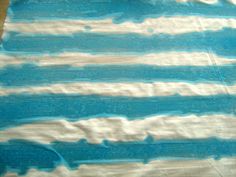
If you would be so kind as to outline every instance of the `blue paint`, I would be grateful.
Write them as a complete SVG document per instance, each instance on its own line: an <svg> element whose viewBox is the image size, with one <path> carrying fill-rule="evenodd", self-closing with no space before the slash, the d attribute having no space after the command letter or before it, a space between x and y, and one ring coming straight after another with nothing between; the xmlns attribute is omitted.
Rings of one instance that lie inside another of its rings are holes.
<svg viewBox="0 0 236 177"><path fill-rule="evenodd" d="M45 145L42 145L29 142L25 141L26 142L11 141L8 143L1 143L0 148L0 175L2 175L7 172L11 171L15 172L19 172L19 174L25 174L30 167L35 167L39 169L54 169L57 164L62 162L61 161L59 155Z"/></svg>
<svg viewBox="0 0 236 177"><path fill-rule="evenodd" d="M106 0L102 0L98 1L90 0L42 0L11 0L10 12L8 12L8 16L11 16L11 20L20 21L28 20L61 19L90 19L113 18L115 22L132 21L140 21L148 17L152 17L182 15L195 15L211 17L213 16L216 17L236 17L236 6L230 3L226 0L219 0L219 3L212 5L196 2L178 3L174 0Z"/></svg>
<svg viewBox="0 0 236 177"><path fill-rule="evenodd" d="M12 140L6 143L0 143L0 175L6 173L7 167L11 171L17 172L20 174L25 174L30 167L35 167L40 170L44 170L48 171L54 169L56 165L64 165L70 168L77 168L80 164L103 163L121 163L133 161L137 161L146 163L152 159L167 158L183 160L184 159L200 159L212 157L218 159L224 157L229 157L236 156L236 140L209 139L187 140L165 140L153 141L150 136L147 140L136 142L119 143L105 142L102 144L89 144L85 141L73 142L74 143L59 142L55 142L49 145L38 144L32 142Z"/></svg>
<svg viewBox="0 0 236 177"><path fill-rule="evenodd" d="M18 86L41 85L57 83L80 82L138 82L136 81L145 82L157 81L194 82L194 83L201 82L213 82L223 84L231 84L235 83L236 79L236 65L220 66L208 66L202 67L186 66L160 67L143 65L117 66L95 66L77 67L63 66L41 67L36 66L32 65L22 65L24 66L11 67L13 66L0 69L0 84L4 86Z"/></svg>
<svg viewBox="0 0 236 177"><path fill-rule="evenodd" d="M28 123L40 120L58 119L58 117L65 117L73 121L79 120L85 118L100 116L106 117L113 116L124 116L130 119L142 118L145 116L149 116L157 114L167 114L178 115L193 114L200 115L210 113L217 113L236 114L235 106L236 104L236 96L232 95L202 96L191 96L187 97L177 96L155 97L140 98L128 97L119 97L97 96L93 95L83 96L76 95L72 96L65 95L13 95L4 97L0 97L0 128L6 128L10 126L13 126L24 123Z"/></svg>
<svg viewBox="0 0 236 177"><path fill-rule="evenodd" d="M27 52L32 53L55 53L67 51L71 51L97 53L144 53L153 52L176 51L203 51L208 52L210 51L220 55L229 56L236 56L236 30L230 29L225 29L218 31L207 31L203 34L198 32L188 33L176 35L167 35L163 34L159 35L147 36L136 34L107 34L85 33L78 33L70 36L58 35L34 35L26 36L16 33L10 33L8 37L3 40L3 50L13 52L18 52L23 53Z"/></svg>
<svg viewBox="0 0 236 177"><path fill-rule="evenodd" d="M46 171L51 171L59 165L64 165L70 169L77 168L80 164L99 163L117 163L137 161L146 163L154 159L195 159L231 157L236 157L236 140L208 139L184 140L166 140L154 141L150 136L146 140L137 142L117 143L105 141L101 144L89 144L85 141L69 143L63 142L54 142L48 145L18 140L13 140L0 144L0 176L8 172L16 172L22 175L26 173L29 168L34 168ZM89 95L90 96L56 94L28 95L20 94L0 97L0 126L1 130L21 124L44 120L55 120L62 116L71 121L75 121L92 117L124 116L130 119L141 119L147 116L163 114L178 115L193 114L200 115L211 113L236 115L236 95L198 96L183 97L178 95L163 97L137 98L127 97L116 97ZM0 51L8 53L34 55L50 54L64 52L116 53L132 53L141 54L153 52L180 51L195 51L212 52L219 55L236 58L236 30L230 29L224 29L220 31L208 31L200 33L197 32L177 35L160 35L146 36L134 34L107 34L79 33L72 35L27 35L11 33L4 39ZM149 17L188 15L212 17L236 17L236 6L224 0L214 5L209 5L195 2L183 3L177 3L173 0L105 0L99 1L85 0L11 0L11 5L7 16L13 21L31 21L59 19L97 19L112 18L116 24L125 21L140 22ZM80 81L98 82L139 81L145 82L158 81L211 82L225 84L234 84L236 77L236 65L226 66L187 67L180 66L176 67L158 67L141 65L125 66L97 66L75 67L65 66L39 67L32 65L23 65L16 67L8 67L0 69L0 77L1 85L8 87L39 85ZM84 27L89 32L90 26Z"/></svg>

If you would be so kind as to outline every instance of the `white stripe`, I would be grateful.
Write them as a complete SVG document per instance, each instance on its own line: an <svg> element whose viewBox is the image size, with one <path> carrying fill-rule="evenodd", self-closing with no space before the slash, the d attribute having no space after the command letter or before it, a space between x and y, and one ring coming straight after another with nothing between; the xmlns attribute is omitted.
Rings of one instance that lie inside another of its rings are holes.
<svg viewBox="0 0 236 177"><path fill-rule="evenodd" d="M207 4L217 4L218 2L218 0L176 0L176 1L181 3L186 2L199 2Z"/></svg>
<svg viewBox="0 0 236 177"><path fill-rule="evenodd" d="M232 59L221 57L211 53L197 52L190 52L192 53L184 52L164 52L162 53L153 53L142 55L135 55L131 54L129 55L114 55L110 54L104 55L100 54L94 55L86 53L64 53L54 56L45 55L41 56L19 56L21 55L12 56L0 54L0 68L8 65L18 65L22 64L31 63L41 66L60 65L83 66L95 64L98 65L125 65L140 64L160 66L202 66L219 65L236 64L236 59Z"/></svg>
<svg viewBox="0 0 236 177"><path fill-rule="evenodd" d="M196 83L174 82L161 82L145 83L141 82L121 83L92 82L80 82L78 83L74 83L54 84L42 86L37 86L15 87L0 87L0 96L6 96L12 94L43 94L47 93L54 94L67 94L71 95L75 94L88 95L96 94L94 95L113 96L119 96L142 97L165 96L171 96L177 94L183 96L205 96L223 94L232 94L230 95L236 94L236 85L211 84L207 83Z"/></svg>
<svg viewBox="0 0 236 177"><path fill-rule="evenodd" d="M0 131L0 141L7 141L11 139L21 139L40 142L43 143L49 143L55 141L71 142L85 139L89 142L94 143L100 143L104 140L115 141L142 141L149 135L156 139L166 139L191 138L189 139L203 138L216 137L228 139L232 138L236 138L236 118L232 115L210 115L198 116L194 115L182 116L175 116L161 115L159 116L155 116L143 119L132 120L128 120L125 118L120 117L102 118L94 118L86 120L82 120L75 122L71 122L64 119L58 118L58 120L45 121L22 125L6 129Z"/></svg>
<svg viewBox="0 0 236 177"><path fill-rule="evenodd" d="M236 5L236 0L228 0L229 2L235 5Z"/></svg>
<svg viewBox="0 0 236 177"><path fill-rule="evenodd" d="M121 23L113 23L112 19L98 20L66 20L48 21L30 22L32 23L24 22L10 22L10 19L6 20L4 27L4 33L13 32L17 32L25 34L23 35L38 34L50 34L54 35L65 34L69 34L81 32L109 33L121 33L119 34L128 33L136 33L145 35L160 34L172 34L170 35L179 34L192 32L215 31L220 30L224 28L236 28L236 19L230 18L211 18L191 16L179 16L175 17L170 17L150 18L146 19L141 23L136 23L128 21Z"/></svg>
<svg viewBox="0 0 236 177"><path fill-rule="evenodd" d="M199 160L158 160L152 161L147 164L140 163L136 163L110 164L100 164L80 165L80 167L75 169L69 169L64 166L57 167L54 171L48 172L39 171L35 169L30 169L24 177L236 177L236 158L224 158L220 160L209 159ZM4 176L8 177L19 176L14 173L9 173Z"/></svg>

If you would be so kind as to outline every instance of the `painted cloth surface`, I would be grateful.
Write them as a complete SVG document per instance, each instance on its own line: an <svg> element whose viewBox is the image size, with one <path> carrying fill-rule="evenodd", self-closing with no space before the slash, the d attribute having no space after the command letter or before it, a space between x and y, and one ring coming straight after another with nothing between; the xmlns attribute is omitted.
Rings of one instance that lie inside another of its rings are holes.
<svg viewBox="0 0 236 177"><path fill-rule="evenodd" d="M96 0L10 0L4 25L0 50L0 176L55 177L115 177L165 177L236 177L236 32L236 0Z"/></svg>

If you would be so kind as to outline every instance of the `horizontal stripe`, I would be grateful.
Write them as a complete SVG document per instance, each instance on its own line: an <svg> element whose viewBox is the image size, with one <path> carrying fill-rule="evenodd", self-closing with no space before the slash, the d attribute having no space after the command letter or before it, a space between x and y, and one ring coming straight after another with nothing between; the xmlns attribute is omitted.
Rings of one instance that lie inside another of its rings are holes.
<svg viewBox="0 0 236 177"><path fill-rule="evenodd" d="M6 21L4 25L4 32L15 32L29 34L50 34L54 35L65 34L69 34L81 32L109 33L135 33L147 35L158 34L177 34L193 32L214 31L220 30L224 28L236 28L236 19L230 18L226 19L222 18L209 18L189 16L179 16L175 17L167 17L153 18L145 19L142 23L126 22L117 24L112 22L112 19L98 20L63 20L51 21L27 22L14 22Z"/></svg>
<svg viewBox="0 0 236 177"><path fill-rule="evenodd" d="M8 55L4 54L0 54L0 67L4 67L10 65L21 65L31 63L41 66L62 65L80 66L93 65L125 65L140 64L160 66L202 66L221 65L225 65L236 64L236 59L226 58L215 55L211 53L197 52L165 52L163 53L154 53L143 55L111 55L113 54L108 55L104 55L100 54L94 55L86 53L63 53L56 55L43 55L37 56L33 55L27 56L29 55L24 55L12 54Z"/></svg>
<svg viewBox="0 0 236 177"><path fill-rule="evenodd" d="M79 120L83 118L96 117L110 117L113 115L126 117L129 119L140 118L151 115L158 114L173 114L171 115L193 114L200 115L208 113L222 113L235 114L236 97L231 95L203 96L192 96L184 97L180 96L158 97L139 98L129 97L118 97L96 96L74 96L62 95L13 95L4 97L0 97L0 114L1 128L4 128L28 122L29 123L40 120L49 120L58 119L58 117L66 117L70 120Z"/></svg>
<svg viewBox="0 0 236 177"><path fill-rule="evenodd" d="M235 5L236 5L236 0L229 0L229 2L230 2Z"/></svg>
<svg viewBox="0 0 236 177"><path fill-rule="evenodd" d="M50 170L55 169L55 166L65 164L71 168L76 168L81 164L107 163L130 162L136 161L141 162L148 162L148 161L161 158L162 159L199 159L215 157L214 158L232 157L236 156L236 140L207 139L191 140L167 140L153 141L150 137L143 141L121 143L105 142L102 144L88 144L87 142L83 141L72 143L60 142L56 142L49 145L39 144L31 142L19 141L12 141L0 144L0 153L3 166L0 172L1 175L8 169L12 170L21 174L25 174L29 168L35 167L34 168Z"/></svg>
<svg viewBox="0 0 236 177"><path fill-rule="evenodd" d="M209 4L216 4L220 1L216 0L175 0L178 2L183 2L181 3L186 2L199 2Z"/></svg>
<svg viewBox="0 0 236 177"><path fill-rule="evenodd" d="M202 66L197 67L191 66L158 67L154 66L141 65L123 66L119 65L101 66L94 65L92 66L78 67L62 66L40 67L32 65L24 65L20 67L5 67L0 70L0 80L1 86L20 86L50 84L60 83L83 82L152 82L163 82L161 81L170 82L187 82L203 83L207 83L212 82L222 84L231 84L235 83L236 77L236 65L220 66Z"/></svg>
<svg viewBox="0 0 236 177"><path fill-rule="evenodd" d="M79 52L102 53L120 53L118 54L127 53L150 53L170 51L200 52L198 51L206 52L210 51L220 55L235 57L236 55L236 46L234 45L236 42L236 30L230 29L226 29L218 31L207 31L204 33L197 32L174 35L169 35L165 34L148 36L147 35L131 34L107 34L85 33L77 33L73 35L61 35L57 36L53 35L28 35L26 36L19 33L9 33L8 36L3 38L2 49L3 51L24 53L28 52L29 54L56 53L68 51L71 52Z"/></svg>
<svg viewBox="0 0 236 177"><path fill-rule="evenodd" d="M236 85L228 85L230 86L219 84L211 84L203 83L193 84L181 82L164 82L144 83L140 82L126 83L104 83L106 82L100 83L83 82L79 83L72 83L58 84L54 84L43 86L14 87L0 87L0 96L5 96L13 94L44 94L48 93L53 94L67 94L94 95L117 96L143 97L162 96L167 96L176 95L187 96L202 95L204 96L222 94L236 94Z"/></svg>
<svg viewBox="0 0 236 177"><path fill-rule="evenodd" d="M160 1L156 1L150 0L146 1L140 0L133 1L119 0L120 1L112 0L100 1L86 0L88 1L80 0L61 0L56 2L53 0L42 1L36 0L33 1L29 0L25 0L24 2L20 1L12 2L8 14L14 21L19 20L23 21L27 20L52 19L94 19L112 17L116 22L129 21L142 20L146 17L154 17L163 16L163 14L167 16L182 15L192 15L209 16L232 17L236 17L236 9L235 5L225 0L219 0L219 3L213 4L199 3L199 1L193 1L182 3L175 1L177 0ZM201 2L210 2L205 0L201 0Z"/></svg>
<svg viewBox="0 0 236 177"><path fill-rule="evenodd" d="M112 177L116 176L123 177L136 177L140 176L157 177L161 177L165 176L170 177L200 177L223 177L221 176L230 177L235 177L236 172L235 168L236 164L236 158L225 158L220 160L209 159L203 160L183 160L179 161L175 160L158 160L152 161L147 164L138 163L132 162L134 163L112 164L96 164L82 165L78 168L71 170L64 166L59 166L54 170L50 172L45 172L34 169L29 170L25 177L57 177L62 175L69 177ZM3 177L10 177L17 176L17 173L8 173Z"/></svg>
<svg viewBox="0 0 236 177"><path fill-rule="evenodd" d="M211 115L197 116L193 115L185 116L168 116L163 115L150 117L140 120L128 120L125 118L120 117L100 118L96 118L74 122L69 122L64 119L58 118L58 120L33 123L7 129L0 132L0 141L7 141L13 139L20 139L32 141L36 141L42 143L48 143L58 141L71 142L85 139L89 142L94 143L102 143L104 139L115 142L120 141L124 142L131 141L142 141L148 136L152 136L155 140L160 139L179 139L183 138L191 139L215 137L228 139L229 138L236 139L236 117L228 115Z"/></svg>

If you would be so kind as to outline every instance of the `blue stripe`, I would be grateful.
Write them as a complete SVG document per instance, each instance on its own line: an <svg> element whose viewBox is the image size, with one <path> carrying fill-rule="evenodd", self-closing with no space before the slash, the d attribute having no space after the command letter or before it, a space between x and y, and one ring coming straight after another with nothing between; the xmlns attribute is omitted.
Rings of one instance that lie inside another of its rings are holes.
<svg viewBox="0 0 236 177"><path fill-rule="evenodd" d="M177 3L176 0L117 0L104 0L100 1L88 0L43 0L10 0L12 1L9 14L13 20L28 20L51 19L56 19L60 18L69 19L83 19L104 18L108 17L112 18L117 22L121 22L126 20L133 21L139 21L145 18L150 17L157 17L165 15L167 16L180 15L190 15L209 16L232 17L236 17L236 7L227 0L219 0L219 3L215 5L210 5L196 2L182 3Z"/></svg>
<svg viewBox="0 0 236 177"><path fill-rule="evenodd" d="M161 158L167 158L183 160L184 159L200 159L212 157L216 158L236 156L236 140L207 139L193 140L169 140L153 141L151 137L150 137L145 140L140 142L115 143L109 142L105 142L102 144L89 144L85 141L71 143L61 142L56 142L49 145L37 144L32 142L20 141L12 141L0 144L0 174L4 174L7 170L7 168L15 172L15 171L21 174L25 174L28 169L32 167L42 170L53 170L58 165L62 164L71 168L77 168L80 164L97 163L111 163L137 161L146 163L150 160Z"/></svg>
<svg viewBox="0 0 236 177"><path fill-rule="evenodd" d="M0 97L0 127L3 128L19 124L41 120L57 119L62 116L67 118L70 120L78 120L84 118L99 116L107 117L114 115L124 116L131 119L158 114L173 114L175 115L192 114L200 115L208 113L222 113L235 114L236 96L223 95L211 96L195 96L183 97L179 96L157 97L140 98L126 97L119 97L97 96L92 95L88 96L82 96L50 95L10 95L12 96Z"/></svg>
<svg viewBox="0 0 236 177"><path fill-rule="evenodd" d="M226 29L218 31L208 31L203 33L197 32L175 35L165 35L163 34L159 35L147 36L135 34L107 34L85 33L77 33L72 36L54 35L34 35L26 36L16 33L10 33L8 37L3 40L3 50L12 52L47 53L56 53L66 51L73 51L95 53L102 53L100 52L109 53L113 52L126 53L143 53L152 52L175 51L203 51L207 52L211 51L217 54L227 56L236 56L236 30L230 29Z"/></svg>
<svg viewBox="0 0 236 177"><path fill-rule="evenodd" d="M80 82L86 81L89 82L135 82L140 81L140 82L163 81L173 81L177 82L181 81L188 82L213 82L223 84L231 84L235 83L236 79L236 65L222 66L209 66L203 67L187 66L165 67L159 67L142 65L124 66L111 66L113 65L105 66L95 66L78 67L62 66L44 67L40 67L32 65L24 65L22 66L1 68L0 73L0 81L1 85L6 86L18 86L37 85L57 83Z"/></svg>

